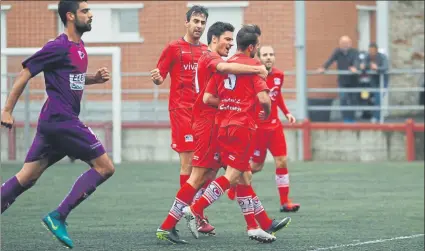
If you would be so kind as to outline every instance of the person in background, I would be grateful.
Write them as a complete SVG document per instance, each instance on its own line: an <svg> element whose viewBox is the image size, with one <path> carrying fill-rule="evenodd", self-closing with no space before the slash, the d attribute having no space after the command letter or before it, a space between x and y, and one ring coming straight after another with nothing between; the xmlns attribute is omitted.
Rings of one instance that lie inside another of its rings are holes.
<svg viewBox="0 0 425 251"><path fill-rule="evenodd" d="M369 46L368 53L365 59L364 63L360 64L360 70L368 70L377 71L377 74L373 74L371 77L371 88L380 88L380 77L383 73L384 81L384 88L387 88L388 80L388 74L385 74L389 67L388 64L388 60L385 54L378 52L378 48L377 44L373 42ZM373 92L372 97L373 95L373 102L375 106L380 106L381 102L381 95L379 91L377 92ZM371 122L375 123L380 120L380 110L375 110L372 117Z"/></svg>
<svg viewBox="0 0 425 251"><path fill-rule="evenodd" d="M322 74L326 70L336 61L338 71L339 70L349 70L353 73L358 73L355 65L358 55L358 51L354 48L352 48L352 40L347 36L342 36L339 40L339 47L335 49L331 56L329 58L324 64L324 65L317 70ZM338 75L338 88L357 88L357 76L353 75ZM356 104L355 98L356 94L347 92L348 93L342 92L339 94L340 104L342 106L350 106ZM344 122L349 123L354 122L354 117L355 111L342 111L342 114Z"/></svg>

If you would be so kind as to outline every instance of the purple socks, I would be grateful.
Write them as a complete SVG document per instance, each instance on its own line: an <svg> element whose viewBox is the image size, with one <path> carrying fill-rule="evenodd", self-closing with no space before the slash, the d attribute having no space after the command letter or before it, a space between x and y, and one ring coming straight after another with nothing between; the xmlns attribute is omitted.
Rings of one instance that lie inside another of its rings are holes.
<svg viewBox="0 0 425 251"><path fill-rule="evenodd" d="M80 176L75 182L71 190L56 210L60 213L61 217L65 220L72 209L76 207L91 194L96 190L96 187L103 183L105 180L95 169L91 168Z"/></svg>
<svg viewBox="0 0 425 251"><path fill-rule="evenodd" d="M31 187L32 187L34 183L33 183L26 187L23 187L19 182L16 177L17 176L13 176L3 184L2 183L1 192L1 213L2 213L14 202L16 198Z"/></svg>

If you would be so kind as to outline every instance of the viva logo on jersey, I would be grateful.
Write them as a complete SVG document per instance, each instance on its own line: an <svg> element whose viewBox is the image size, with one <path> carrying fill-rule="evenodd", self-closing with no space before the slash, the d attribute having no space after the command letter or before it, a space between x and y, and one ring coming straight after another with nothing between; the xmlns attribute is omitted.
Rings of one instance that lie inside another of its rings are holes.
<svg viewBox="0 0 425 251"><path fill-rule="evenodd" d="M184 63L183 68L186 72L187 70L194 71L197 69L198 64L197 63L191 64L193 63L187 63L189 64L185 64Z"/></svg>

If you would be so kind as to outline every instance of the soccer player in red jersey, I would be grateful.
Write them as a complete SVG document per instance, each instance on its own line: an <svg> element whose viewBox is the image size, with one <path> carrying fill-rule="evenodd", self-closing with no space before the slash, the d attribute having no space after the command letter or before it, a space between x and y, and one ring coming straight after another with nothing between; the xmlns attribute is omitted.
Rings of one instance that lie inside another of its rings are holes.
<svg viewBox="0 0 425 251"><path fill-rule="evenodd" d="M276 169L276 174L275 178L280 198L280 212L295 212L299 210L301 204L293 203L288 199L289 189L289 176L287 166L287 148L285 136L283 130L283 126L278 115L278 108L280 108L290 123L295 123L296 119L289 111L285 103L281 92L281 88L284 82L284 73L273 66L275 63L275 55L272 46L263 46L258 51L258 57L269 73L267 79L267 84L270 91L269 95L272 103L271 110L271 114L269 118L265 120L261 120L259 115L257 120L258 127L256 135L256 145L251 164L253 174L263 169L266 156L268 149L274 157ZM262 113L260 106L257 106L258 115Z"/></svg>
<svg viewBox="0 0 425 251"><path fill-rule="evenodd" d="M207 39L209 46L208 51L201 56L198 62L195 83L196 91L200 93L193 107L193 128L195 144L195 150L192 162L193 168L189 180L181 188L177 193L175 200L168 215L158 230L156 236L161 240L166 240L175 243L187 243L180 239L178 235L173 232L174 227L183 215L182 208L189 205L192 201L197 191L202 192L200 188L204 184L208 185L207 178L215 175L216 171L221 167L217 157L215 121L216 108L204 104L203 97L206 85L214 72L241 74L257 74L265 78L268 74L264 66L258 65L259 66L246 65L235 63L226 63L221 57L228 56L229 51L233 44L233 34L234 28L230 23L216 22L208 29ZM210 225L203 215L198 216L198 231L205 234L215 234L215 228Z"/></svg>
<svg viewBox="0 0 425 251"><path fill-rule="evenodd" d="M161 85L169 72L171 77L171 81L169 101L169 113L171 126L172 142L171 147L179 154L180 160L180 185L185 184L191 172L191 164L194 148L194 139L191 125L192 113L192 108L197 96L196 89L194 85L194 78L198 60L203 53L207 51L207 46L199 41L205 29L208 16L207 9L201 6L194 5L186 14L186 22L185 24L187 31L183 37L169 43L163 51L157 64L157 68L151 71L151 77L154 84Z"/></svg>
<svg viewBox="0 0 425 251"><path fill-rule="evenodd" d="M227 63L220 57L227 57L230 49L233 45L233 34L234 28L230 23L217 22L212 25L208 31L207 38L209 48L208 52L203 54L199 60L195 78L195 85L196 89L199 94L193 108L193 120L192 128L194 133L195 145L194 156L192 162L192 172L188 182L192 188L199 189L195 197L194 203L202 196L204 190L215 177L217 171L220 167L218 152L216 145L217 131L214 122L215 116L217 109L208 105L203 102L203 95L207 84L214 72L238 74L258 74L264 78L266 77L265 72L265 67L261 66L254 66L235 63ZM202 214L198 220L198 231L204 234L215 234L214 229ZM193 189L188 189L193 192Z"/></svg>
<svg viewBox="0 0 425 251"><path fill-rule="evenodd" d="M265 160L268 149L275 159L276 173L275 179L280 198L280 212L295 212L299 210L301 204L293 203L288 199L289 189L289 178L287 166L287 149L285 136L283 131L283 127L278 115L278 108L280 108L290 123L295 123L296 119L289 111L285 103L281 92L281 88L284 82L284 76L283 72L273 67L275 62L275 55L272 46L262 46L258 51L257 56L268 71L267 84L270 91L269 95L272 103L271 114L269 118L265 120L261 120L262 113L261 106L257 105L257 111L258 115L257 120L258 127L256 135L256 147L252 159L251 167L253 173L259 172L263 169ZM236 187L233 187L227 191L229 198L233 200L235 196Z"/></svg>
<svg viewBox="0 0 425 251"><path fill-rule="evenodd" d="M265 112L265 118L269 115L271 106L267 85L263 79L256 75L240 74L236 75L232 74L223 75L215 74L210 80L202 100L209 105L217 106L219 111L216 117L216 123L219 127L217 137L221 153L221 161L228 166L224 175L211 182L201 198L191 206L183 208L184 216L188 222L189 229L196 238L198 237L196 218L203 210L214 202L233 184L239 183L237 188L238 196L238 202L248 226L247 230L249 238L262 242L272 242L277 239L272 234L287 224L287 220L279 222L270 220L266 214L262 205L251 186L250 174L251 170L249 162L255 146L253 141L257 125L255 120L256 116L255 105L258 99ZM238 53L228 60L228 62L255 65L261 65L258 61L253 59L259 46L259 37L262 33L257 25L246 25L237 33L237 41ZM256 214L263 216L262 220L268 220L266 232L257 225Z"/></svg>

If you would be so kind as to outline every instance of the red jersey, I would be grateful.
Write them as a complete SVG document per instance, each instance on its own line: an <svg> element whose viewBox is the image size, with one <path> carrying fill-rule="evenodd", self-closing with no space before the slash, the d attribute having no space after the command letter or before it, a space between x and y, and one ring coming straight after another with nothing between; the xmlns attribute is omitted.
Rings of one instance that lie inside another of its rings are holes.
<svg viewBox="0 0 425 251"><path fill-rule="evenodd" d="M269 117L265 120L259 119L258 115L263 109L259 103L257 103L257 112L256 117L259 128L266 129L274 129L283 126L281 122L278 115L278 107L280 107L285 115L289 113L289 111L285 103L281 92L281 88L284 82L284 73L276 68L272 68L271 72L268 74L267 81L267 85L270 90L269 94L271 101L271 113Z"/></svg>
<svg viewBox="0 0 425 251"><path fill-rule="evenodd" d="M198 94L198 96L193 107L193 118L196 119L201 118L205 119L214 120L217 109L204 103L203 100L203 96L208 82L215 72L216 72L217 66L220 62L224 62L220 55L215 52L207 51L199 59L195 77L195 88Z"/></svg>
<svg viewBox="0 0 425 251"><path fill-rule="evenodd" d="M219 111L217 115L217 122L220 127L226 127L230 125L237 125L253 129L257 128L255 120L256 116L255 106L258 99L256 95L261 91L268 90L266 82L262 78L257 75L247 74L239 75L229 74L225 75L219 74L215 74L213 78L209 81L206 91L207 92L217 96L220 98ZM234 54L227 62L231 62L249 65L261 65L259 61L242 54Z"/></svg>
<svg viewBox="0 0 425 251"><path fill-rule="evenodd" d="M194 78L198 60L208 47L204 44L194 45L187 42L182 38L181 38L168 44L161 54L157 66L160 72L161 76L165 79L168 73L170 73L171 79L169 102L169 110L173 110L179 108L192 108L197 96L194 84Z"/></svg>

